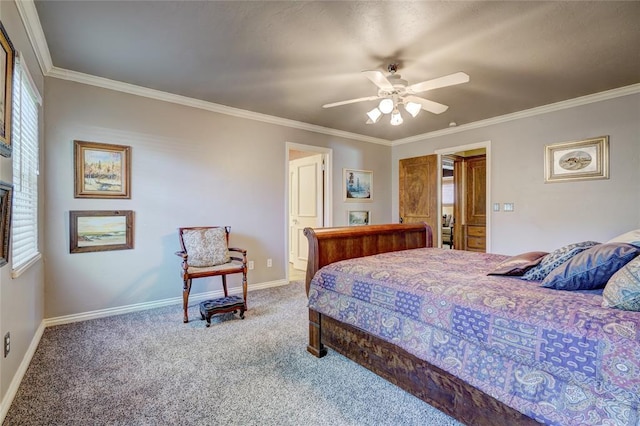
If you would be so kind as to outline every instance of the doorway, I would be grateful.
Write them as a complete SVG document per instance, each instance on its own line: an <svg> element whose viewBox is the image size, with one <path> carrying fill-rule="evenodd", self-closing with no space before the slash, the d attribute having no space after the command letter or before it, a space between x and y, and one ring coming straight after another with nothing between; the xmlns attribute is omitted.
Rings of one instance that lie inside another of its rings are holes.
<svg viewBox="0 0 640 426"><path fill-rule="evenodd" d="M287 264L287 280L298 279L303 279L306 270L308 254L308 242L303 232L305 227L324 227L331 226L332 221L331 212L331 165L332 153L331 149L292 143L286 143L286 171L287 175L286 184L286 230L285 245Z"/></svg>
<svg viewBox="0 0 640 426"><path fill-rule="evenodd" d="M441 225L441 243L445 248L449 241L454 248L466 250L491 252L491 218L490 214L491 198L490 190L491 186L491 158L490 141L478 143L437 150L441 172L439 206ZM451 215L449 230L452 234L450 240L445 233L445 226L448 215Z"/></svg>

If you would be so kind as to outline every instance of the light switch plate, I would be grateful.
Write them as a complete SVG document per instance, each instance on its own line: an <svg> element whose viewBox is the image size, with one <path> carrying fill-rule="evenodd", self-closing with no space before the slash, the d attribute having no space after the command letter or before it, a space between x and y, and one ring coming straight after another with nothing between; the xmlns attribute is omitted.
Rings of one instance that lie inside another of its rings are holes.
<svg viewBox="0 0 640 426"><path fill-rule="evenodd" d="M493 206L493 211L495 212L499 212L500 210L500 203L494 203Z"/></svg>
<svg viewBox="0 0 640 426"><path fill-rule="evenodd" d="M503 206L503 210L506 212L513 212L514 210L514 203L504 203Z"/></svg>

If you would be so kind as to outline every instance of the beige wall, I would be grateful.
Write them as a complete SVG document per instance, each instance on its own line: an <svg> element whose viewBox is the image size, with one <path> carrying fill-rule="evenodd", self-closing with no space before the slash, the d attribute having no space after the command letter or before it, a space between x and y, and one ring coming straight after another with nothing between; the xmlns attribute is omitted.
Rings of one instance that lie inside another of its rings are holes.
<svg viewBox="0 0 640 426"><path fill-rule="evenodd" d="M46 84L45 136L47 149L45 182L46 204L46 300L45 317L50 318L180 297L182 284L179 274L179 260L173 253L179 249L176 228L180 226L217 224L232 226L231 244L248 249L248 258L255 261L255 269L249 272L249 285L276 283L286 277L285 235L286 211L286 142L326 147L333 149L333 225L345 224L347 205L342 201L340 187L343 167L373 170L375 174L375 201L368 206L379 223L390 221L391 178L390 147L355 141L234 117L48 77ZM73 195L73 143L74 139L132 146L132 196L130 200L75 199ZM104 210L133 210L135 214L135 250L69 254L69 210ZM220 278L195 280L192 294L220 289ZM273 268L266 268L266 258L273 258ZM239 279L232 279L232 286L239 286Z"/></svg>
<svg viewBox="0 0 640 426"><path fill-rule="evenodd" d="M568 243L585 240L605 241L622 232L640 228L640 93L554 112L502 123L393 147L392 162L392 188L393 218L398 216L398 160L432 153L441 149L489 141L491 145L491 195L493 203L515 203L515 211L511 213L503 212L490 212L492 253L514 254L531 250L552 250ZM610 179L556 183L544 183L544 148L546 144L584 139L603 135L610 135Z"/></svg>
<svg viewBox="0 0 640 426"><path fill-rule="evenodd" d="M11 350L7 358L0 357L0 397L2 401L1 411L5 412L7 408L5 398L14 378L24 359L43 319L44 300L43 277L44 269L42 259L17 278L11 278L11 262L0 269L0 336L4 337L7 332L11 333ZM14 2L2 1L0 8L0 19L15 49L21 52L38 90L43 94L44 80ZM0 157L0 180L7 182L12 182L12 163L10 158ZM43 246L42 237L39 242L41 251ZM42 188L42 173L40 183ZM17 387L17 382L12 384ZM43 149L39 154L43 155ZM42 132L40 137L42 141Z"/></svg>

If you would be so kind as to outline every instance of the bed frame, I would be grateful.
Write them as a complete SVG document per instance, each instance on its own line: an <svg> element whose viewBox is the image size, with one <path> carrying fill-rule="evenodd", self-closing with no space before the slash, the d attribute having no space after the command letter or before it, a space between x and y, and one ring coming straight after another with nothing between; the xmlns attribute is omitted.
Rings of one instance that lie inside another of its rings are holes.
<svg viewBox="0 0 640 426"><path fill-rule="evenodd" d="M326 356L328 347L345 356L465 424L476 426L488 425L540 425L536 421L477 389L464 381L392 344L354 327L309 309L309 343L306 350L318 358ZM306 278L306 290L308 295L311 279L321 267L337 261L393 251L433 246L433 237L430 227L423 223L415 224L397 224L339 228L307 228L303 231L309 242L309 254Z"/></svg>

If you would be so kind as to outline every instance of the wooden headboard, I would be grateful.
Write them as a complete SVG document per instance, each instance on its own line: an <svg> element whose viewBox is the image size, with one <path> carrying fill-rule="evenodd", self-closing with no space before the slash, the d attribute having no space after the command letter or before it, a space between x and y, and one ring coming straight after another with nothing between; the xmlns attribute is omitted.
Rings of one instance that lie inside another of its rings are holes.
<svg viewBox="0 0 640 426"><path fill-rule="evenodd" d="M308 238L309 248L306 277L306 290L308 295L310 283L314 275L321 267L337 261L388 252L433 246L433 240L431 228L424 223L414 223L412 224L393 224L350 227L320 228L304 228L304 235Z"/></svg>

